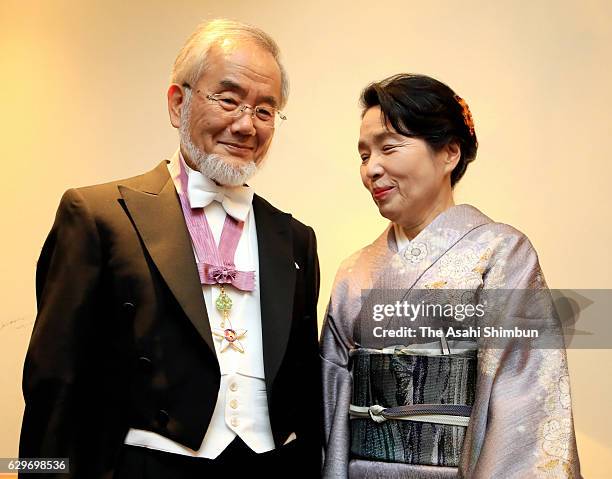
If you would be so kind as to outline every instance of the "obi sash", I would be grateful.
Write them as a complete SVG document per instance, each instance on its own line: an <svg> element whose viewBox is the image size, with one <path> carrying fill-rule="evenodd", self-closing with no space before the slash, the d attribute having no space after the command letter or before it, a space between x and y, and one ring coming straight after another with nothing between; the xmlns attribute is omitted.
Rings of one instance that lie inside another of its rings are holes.
<svg viewBox="0 0 612 479"><path fill-rule="evenodd" d="M440 343L432 343L376 349L359 348L351 352L353 383L353 396L350 408L351 424L351 456L358 458L380 461L455 467L459 464L465 433L475 396L477 357L476 343L468 341L443 341L444 348L440 349Z"/></svg>

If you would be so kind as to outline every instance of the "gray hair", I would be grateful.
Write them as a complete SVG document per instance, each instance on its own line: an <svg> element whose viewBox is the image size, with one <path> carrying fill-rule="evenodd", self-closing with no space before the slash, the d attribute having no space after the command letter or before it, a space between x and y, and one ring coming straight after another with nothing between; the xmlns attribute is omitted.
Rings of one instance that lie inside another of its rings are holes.
<svg viewBox="0 0 612 479"><path fill-rule="evenodd" d="M187 40L177 55L172 71L170 81L180 85L184 83L194 85L205 71L207 55L211 47L228 38L251 41L268 51L275 58L281 73L281 89L280 108L284 106L288 98L289 88L288 76L280 60L280 49L274 40L262 30L254 26L236 21L224 19L217 19L200 24Z"/></svg>

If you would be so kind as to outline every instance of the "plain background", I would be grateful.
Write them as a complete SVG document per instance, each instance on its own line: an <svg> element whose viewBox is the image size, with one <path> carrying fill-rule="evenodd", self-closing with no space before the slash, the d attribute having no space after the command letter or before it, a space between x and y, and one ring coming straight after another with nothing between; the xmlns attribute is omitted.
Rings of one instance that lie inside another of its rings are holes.
<svg viewBox="0 0 612 479"><path fill-rule="evenodd" d="M359 124L358 96L365 84L399 72L422 72L446 82L471 105L481 149L456 191L456 203L471 203L496 220L511 224L526 233L536 247L550 288L611 288L612 231L610 210L612 73L612 3L607 1L413 1L409 0L288 2L282 1L0 1L0 146L2 150L1 216L3 223L0 252L2 304L0 320L0 457L16 456L23 403L20 388L22 365L35 315L34 276L36 261L62 192L69 187L103 182L144 172L175 152L178 138L168 119L165 96L171 64L182 43L201 20L226 17L255 24L270 33L280 45L291 82L291 93L286 112L289 119L276 133L274 144L263 170L253 182L257 191L276 205L316 228L323 281L319 309L322 316L336 269L343 258L373 240L386 225L359 180L359 159L356 147ZM568 351L577 437L584 477L603 478L612 476L612 424L607 408L612 394L611 351Z"/></svg>

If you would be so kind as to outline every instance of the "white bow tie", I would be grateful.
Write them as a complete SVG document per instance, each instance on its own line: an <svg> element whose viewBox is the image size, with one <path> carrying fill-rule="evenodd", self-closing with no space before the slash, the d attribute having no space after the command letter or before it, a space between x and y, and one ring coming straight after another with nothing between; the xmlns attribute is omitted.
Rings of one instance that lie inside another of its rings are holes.
<svg viewBox="0 0 612 479"><path fill-rule="evenodd" d="M200 173L190 170L188 176L188 196L191 208L202 208L207 206L213 201L218 201L222 206L227 214L240 221L245 221L250 209L254 192L250 186L242 186L232 187L220 186Z"/></svg>

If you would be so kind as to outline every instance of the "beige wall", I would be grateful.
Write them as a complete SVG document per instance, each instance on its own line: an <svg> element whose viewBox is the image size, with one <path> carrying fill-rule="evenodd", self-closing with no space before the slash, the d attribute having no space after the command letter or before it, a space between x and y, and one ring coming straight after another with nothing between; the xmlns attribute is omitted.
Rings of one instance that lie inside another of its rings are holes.
<svg viewBox="0 0 612 479"><path fill-rule="evenodd" d="M359 182L356 142L359 120L357 96L366 83L400 71L424 72L447 82L471 105L481 146L477 159L458 188L456 201L473 203L490 216L525 231L536 247L549 283L554 288L612 288L612 228L609 223L611 157L609 153L611 93L612 3L605 1L427 1L391 0L360 2L214 1L0 1L0 147L3 153L1 262L2 313L0 317L0 425L0 457L15 456L23 407L20 389L21 366L35 315L34 272L36 259L64 189L140 173L174 152L178 140L169 124L164 99L170 65L179 47L200 19L225 16L256 24L271 33L281 45L292 83L287 122L279 131L265 169L254 182L259 193L314 227L318 235L322 273L320 312L324 310L334 273L341 259L377 236L385 224ZM609 368L612 356L610 351L569 351L575 418L585 478L612 476L612 423L606 410L612 390Z"/></svg>

